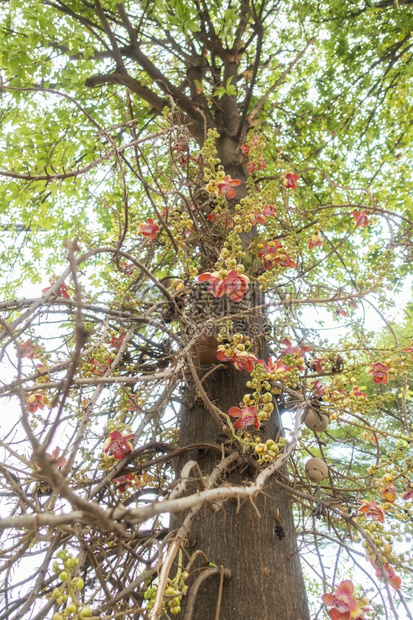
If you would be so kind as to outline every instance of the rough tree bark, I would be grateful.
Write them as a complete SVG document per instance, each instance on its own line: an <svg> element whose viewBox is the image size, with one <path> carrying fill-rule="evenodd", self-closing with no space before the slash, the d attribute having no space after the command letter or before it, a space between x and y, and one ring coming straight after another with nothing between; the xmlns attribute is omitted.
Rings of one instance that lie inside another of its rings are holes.
<svg viewBox="0 0 413 620"><path fill-rule="evenodd" d="M202 550L210 563L231 570L231 579L225 582L220 603L220 620L309 620L309 610L299 556L291 502L287 495L272 481L254 502L227 500L217 511L215 506L205 506L197 516L192 526L186 551L190 557L197 550ZM179 442L181 446L202 442L225 446L228 438L223 435L188 377L181 414ZM211 372L212 365L202 365L200 375L209 373L202 385L211 401L226 413L233 406L238 406L246 390L245 384L249 377L246 372L239 372L228 364L226 368L219 367ZM185 615L185 598L182 602L183 610L179 617L194 620L212 620L216 618L219 588L219 575L207 578L199 589L191 616ZM237 193L237 200L245 194L245 169L238 154L236 141L223 132L218 143L218 152L226 173L243 181ZM196 460L204 476L209 474L219 461L216 451L199 450L188 454L176 464L178 474L187 460ZM252 480L256 472L242 457L227 477L228 483L244 485ZM267 439L276 437L282 424L276 408L261 434ZM263 334L255 338L255 351L259 358L268 359L270 353ZM249 317L244 329L246 334L251 335L250 326L264 326L266 316L258 312ZM251 288L248 298L250 309L263 303L262 295ZM171 518L171 528L178 528L186 515L177 514ZM231 303L223 298L223 303L235 313L240 311L240 305ZM205 558L197 565L205 567ZM195 491L195 484L190 490Z"/></svg>

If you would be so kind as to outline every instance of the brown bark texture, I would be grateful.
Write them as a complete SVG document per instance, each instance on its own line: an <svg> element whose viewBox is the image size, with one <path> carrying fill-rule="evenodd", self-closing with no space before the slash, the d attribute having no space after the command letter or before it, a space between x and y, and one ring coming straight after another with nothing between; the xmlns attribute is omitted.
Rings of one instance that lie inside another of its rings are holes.
<svg viewBox="0 0 413 620"><path fill-rule="evenodd" d="M251 501L228 500L219 507L206 505L194 520L188 540L186 552L190 556L198 549L203 551L209 562L230 570L232 578L224 583L219 616L221 620L310 620L306 592L299 557L291 502L288 497L273 481L266 487L265 491ZM188 388L187 401L181 412L180 445L186 445L199 441L224 445L225 440L217 425L200 400L195 397L192 390ZM205 382L211 400L218 403L224 411L237 404L245 390L245 385L248 375L229 367L216 369ZM214 575L205 580L198 592L190 620L215 620L219 589L219 575ZM232 484L247 484L254 475L254 470L241 460L225 479ZM187 454L187 459L196 459L203 474L207 475L218 462L216 455L204 450ZM278 414L274 414L264 430L264 437L275 437L279 425ZM171 522L171 528L178 528L183 519L183 515L175 515ZM198 566L206 567L206 561L203 557ZM184 617L185 598L183 598L183 611L180 617Z"/></svg>

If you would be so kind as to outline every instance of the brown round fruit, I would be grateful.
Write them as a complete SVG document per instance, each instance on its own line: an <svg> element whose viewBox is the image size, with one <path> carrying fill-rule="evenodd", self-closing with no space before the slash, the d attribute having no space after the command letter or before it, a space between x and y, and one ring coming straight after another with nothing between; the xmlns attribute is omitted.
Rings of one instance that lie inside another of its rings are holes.
<svg viewBox="0 0 413 620"><path fill-rule="evenodd" d="M328 467L326 463L322 459L313 457L308 460L305 465L305 470L306 474L310 481L315 483L319 483L323 480L328 477Z"/></svg>
<svg viewBox="0 0 413 620"><path fill-rule="evenodd" d="M314 410L313 408L309 407L306 411L304 422L307 427L311 430L315 432L321 432L325 431L329 423L329 416L322 412Z"/></svg>

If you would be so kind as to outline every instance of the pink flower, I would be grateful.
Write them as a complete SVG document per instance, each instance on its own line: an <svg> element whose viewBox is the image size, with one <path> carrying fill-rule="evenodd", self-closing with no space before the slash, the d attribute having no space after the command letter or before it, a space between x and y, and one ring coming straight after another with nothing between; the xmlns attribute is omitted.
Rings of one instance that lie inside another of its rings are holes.
<svg viewBox="0 0 413 620"><path fill-rule="evenodd" d="M255 211L250 221L250 224L254 225L255 224L265 224L267 217L262 213Z"/></svg>
<svg viewBox="0 0 413 620"><path fill-rule="evenodd" d="M24 357L29 359L33 359L35 355L34 347L31 338L24 343L20 345L21 351L21 357Z"/></svg>
<svg viewBox="0 0 413 620"><path fill-rule="evenodd" d="M227 174L222 181L217 182L217 188L216 192L218 196L222 194L225 194L227 198L233 198L236 194L236 190L235 192L234 186L238 186L241 184L241 180L237 179L233 179Z"/></svg>
<svg viewBox="0 0 413 620"><path fill-rule="evenodd" d="M123 334L116 335L112 336L112 337L109 343L111 347L116 348L114 349L119 350L123 342L125 336L124 332Z"/></svg>
<svg viewBox="0 0 413 620"><path fill-rule="evenodd" d="M234 356L231 361L234 366L239 370L245 370L251 372L254 368L258 360L255 356L244 351L242 352L238 352L236 351Z"/></svg>
<svg viewBox="0 0 413 620"><path fill-rule="evenodd" d="M334 590L334 594L327 593L322 596L322 600L325 605L329 607L333 607L333 609L329 610L329 615L332 620L343 620L362 619L364 614L364 609L360 608L356 600L353 598L354 588L353 584L351 580L345 580L338 585Z"/></svg>
<svg viewBox="0 0 413 620"><path fill-rule="evenodd" d="M65 283L62 283L58 289L53 293L53 297L57 297L61 296L67 299L71 299L69 294L68 289ZM52 287L54 283L53 281L50 286L42 290L42 293L47 293Z"/></svg>
<svg viewBox="0 0 413 620"><path fill-rule="evenodd" d="M274 216L275 216L276 212L276 210L274 206L270 205L265 205L262 210L262 214L267 217Z"/></svg>
<svg viewBox="0 0 413 620"><path fill-rule="evenodd" d="M324 358L316 358L312 360L311 361L309 365L310 368L314 368L318 373L321 373L323 370L322 364L326 361L325 360Z"/></svg>
<svg viewBox="0 0 413 620"><path fill-rule="evenodd" d="M293 355L296 357L304 357L305 353L311 351L311 346L307 345L300 347L296 345L292 345L291 341L288 339L283 339L282 343L284 347L281 352L281 355L289 355L287 354Z"/></svg>
<svg viewBox="0 0 413 620"><path fill-rule="evenodd" d="M245 144L240 147L240 148L243 154L243 155L247 157L249 155L251 148L249 145Z"/></svg>
<svg viewBox="0 0 413 620"><path fill-rule="evenodd" d="M396 590L400 589L402 581L400 577L396 575L394 569L388 562L384 564L382 569L376 565L374 561L370 561L376 573L376 576L379 580L384 581L384 577L383 573L385 573L387 576L388 583Z"/></svg>
<svg viewBox="0 0 413 620"><path fill-rule="evenodd" d="M133 446L131 442L134 438L136 434L130 434L123 437L119 431L116 430L109 433L109 435L104 444L104 452L106 453L111 450L115 459L119 460L123 459L127 452L133 452Z"/></svg>
<svg viewBox="0 0 413 620"><path fill-rule="evenodd" d="M372 363L368 372L368 374L372 374L374 382L378 384L383 383L381 384L387 385L389 378L388 376L389 368L386 364L379 362L375 363Z"/></svg>
<svg viewBox="0 0 413 620"><path fill-rule="evenodd" d="M210 283L209 290L213 296L218 298L225 294L228 294L234 302L238 303L242 300L247 290L249 279L246 275L238 273L234 268L226 276L222 277L218 271L211 273L207 272L198 276L198 281L202 282L207 281Z"/></svg>
<svg viewBox="0 0 413 620"><path fill-rule="evenodd" d="M382 495L386 500L387 502L392 503L393 503L398 496L397 490L396 490L394 486L390 485L385 486L387 487L380 488L380 491Z"/></svg>
<svg viewBox="0 0 413 620"><path fill-rule="evenodd" d="M313 234L310 238L308 242L308 249L312 249L316 247L322 247L323 243L323 241L319 233L315 234Z"/></svg>
<svg viewBox="0 0 413 620"><path fill-rule="evenodd" d="M147 223L142 223L138 224L139 233L151 240L155 239L159 230L159 225L154 222L152 218L148 218L146 222Z"/></svg>
<svg viewBox="0 0 413 620"><path fill-rule="evenodd" d="M272 360L272 357L269 357L268 363L261 359L256 362L263 366L265 372L274 376L272 377L277 379L276 375L283 374L293 369L293 366L287 366L282 360L278 360L275 364Z"/></svg>
<svg viewBox="0 0 413 620"><path fill-rule="evenodd" d="M129 263L126 261L122 262L121 261L120 265L123 269L126 275L132 275L135 269L135 265L133 263Z"/></svg>
<svg viewBox="0 0 413 620"><path fill-rule="evenodd" d="M365 210L361 210L360 212L356 211L353 212L353 215L355 222L356 227L365 227L369 225L369 221Z"/></svg>
<svg viewBox="0 0 413 620"><path fill-rule="evenodd" d="M39 409L43 410L47 402L46 394L43 392L38 393L29 395L31 396L26 396L26 401L29 412L34 413Z"/></svg>
<svg viewBox="0 0 413 620"><path fill-rule="evenodd" d="M355 386L352 390L352 395L358 398L366 398L367 396L368 395L364 392L360 390L359 386Z"/></svg>
<svg viewBox="0 0 413 620"><path fill-rule="evenodd" d="M292 258L286 254L286 252L281 243L275 240L265 244L262 250L258 253L258 257L262 259L264 265L264 269L268 270L273 268L277 264L283 267L296 267L296 264Z"/></svg>
<svg viewBox="0 0 413 620"><path fill-rule="evenodd" d="M382 507L377 505L374 500L368 501L364 500L360 502L363 505L359 508L359 512L363 513L367 517L371 517L377 519L380 523L384 523L385 517L385 513Z"/></svg>
<svg viewBox="0 0 413 620"><path fill-rule="evenodd" d="M249 173L253 173L256 169L257 167L256 163L252 162L248 162L247 167L247 169Z"/></svg>
<svg viewBox="0 0 413 620"><path fill-rule="evenodd" d="M117 490L121 493L125 492L125 491L128 487L132 486L135 479L134 475L130 473L128 473L113 479L113 481L115 485Z"/></svg>
<svg viewBox="0 0 413 620"><path fill-rule="evenodd" d="M235 355L235 351L231 348L227 347L224 346L226 345L219 345L218 348L217 358L218 360L223 362L232 361Z"/></svg>
<svg viewBox="0 0 413 620"><path fill-rule="evenodd" d="M288 189L296 189L299 176L298 174L288 173L285 176L284 182L284 186Z"/></svg>
<svg viewBox="0 0 413 620"><path fill-rule="evenodd" d="M230 348L230 347L223 345L219 345L218 347L217 360L225 362L229 361L239 370L247 370L249 373L253 370L258 360L253 354L249 354L248 352Z"/></svg>
<svg viewBox="0 0 413 620"><path fill-rule="evenodd" d="M89 363L92 367L89 371L96 376L103 376L109 369L114 360L114 358L110 358L108 359L104 362L99 361L94 358L89 359Z"/></svg>
<svg viewBox="0 0 413 620"><path fill-rule="evenodd" d="M409 481L406 486L405 492L402 497L402 499L406 501L412 499L413 497L413 483Z"/></svg>
<svg viewBox="0 0 413 620"><path fill-rule="evenodd" d="M325 392L327 388L323 385L321 381L317 380L313 382L312 386L312 390L314 394L317 398L321 397Z"/></svg>
<svg viewBox="0 0 413 620"><path fill-rule="evenodd" d="M47 457L59 468L63 467L66 463L66 459L63 455L59 457L59 455L61 451L60 447L57 446L52 452L51 454L47 453L46 454Z"/></svg>
<svg viewBox="0 0 413 620"><path fill-rule="evenodd" d="M244 429L248 426L253 425L255 429L258 429L260 425L257 415L257 410L255 406L251 407L244 407L241 409L238 407L234 407L230 408L229 413L230 416L239 418L233 425L234 429Z"/></svg>

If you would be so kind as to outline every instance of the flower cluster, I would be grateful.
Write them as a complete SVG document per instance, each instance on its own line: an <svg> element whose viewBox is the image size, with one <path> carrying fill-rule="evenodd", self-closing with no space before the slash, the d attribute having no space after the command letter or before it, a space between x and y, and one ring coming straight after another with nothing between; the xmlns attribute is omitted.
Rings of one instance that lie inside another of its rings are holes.
<svg viewBox="0 0 413 620"><path fill-rule="evenodd" d="M251 174L257 171L260 171L266 168L266 164L263 151L265 147L265 142L261 136L256 133L249 142L245 144L240 147L242 152L244 156L249 158L247 165L247 171Z"/></svg>
<svg viewBox="0 0 413 620"><path fill-rule="evenodd" d="M251 225L260 224L264 225L269 217L273 217L276 213L276 208L271 205L266 205L259 210L255 210L251 217L250 222Z"/></svg>
<svg viewBox="0 0 413 620"><path fill-rule="evenodd" d="M252 354L245 351L245 345L241 344L236 344L233 347L229 345L218 345L218 351L217 358L219 361L226 362L230 361L238 370L245 370L250 372L254 369L255 365L258 361L255 355Z"/></svg>
<svg viewBox="0 0 413 620"><path fill-rule="evenodd" d="M265 270L270 270L276 265L287 268L288 267L292 268L296 267L295 261L287 253L281 244L276 239L265 244L258 254L258 257L262 259Z"/></svg>
<svg viewBox="0 0 413 620"><path fill-rule="evenodd" d="M225 195L229 199L234 198L236 194L235 188L241 184L241 179L232 179L230 175L226 175L224 170L222 166L218 166L218 172L214 175L216 176L211 178L205 188L209 193L213 193L217 196Z"/></svg>

